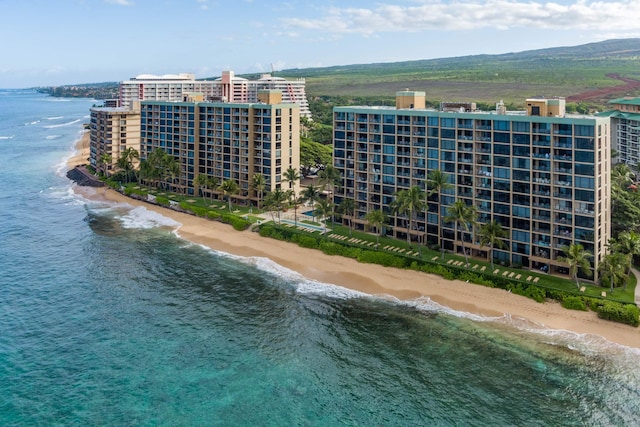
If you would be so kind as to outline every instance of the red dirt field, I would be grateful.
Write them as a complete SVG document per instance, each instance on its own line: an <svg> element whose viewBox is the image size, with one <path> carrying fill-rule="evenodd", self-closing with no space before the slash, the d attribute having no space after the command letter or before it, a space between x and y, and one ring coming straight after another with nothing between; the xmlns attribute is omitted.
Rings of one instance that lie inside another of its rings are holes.
<svg viewBox="0 0 640 427"><path fill-rule="evenodd" d="M636 91L640 90L640 80L622 77L616 73L609 74L606 74L607 77L624 82L626 84L592 90L573 95L566 98L566 102L578 102L597 99L598 100L615 98L618 95L623 95L631 91Z"/></svg>

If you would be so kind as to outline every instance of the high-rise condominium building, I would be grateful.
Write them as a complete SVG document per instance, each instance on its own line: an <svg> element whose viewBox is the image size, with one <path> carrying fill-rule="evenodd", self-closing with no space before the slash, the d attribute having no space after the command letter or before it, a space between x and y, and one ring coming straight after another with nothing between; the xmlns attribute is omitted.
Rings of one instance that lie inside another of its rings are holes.
<svg viewBox="0 0 640 427"><path fill-rule="evenodd" d="M529 99L526 112L508 113L500 103L494 112L437 111L425 109L425 93L404 91L397 94L396 107L335 107L334 112L334 165L343 175L343 183L336 191L335 203L348 198L354 200L356 208L353 221L362 230L366 225L365 214L377 209L383 210L389 217L386 234L405 240L408 232L412 239L458 253L466 250L479 257L491 257L491 249L481 244L479 230L482 225L496 220L507 233L505 248L494 248L493 256L503 263L551 272L567 273L567 265L557 259L564 255L562 248L576 242L593 254L592 272L597 268L605 253L605 246L610 236L610 166L609 117L569 116L564 115L564 99ZM424 190L430 171L444 171L452 187L426 197L426 208L412 219L392 209L397 192L417 186ZM477 209L477 223L469 233L457 231L453 222L445 221L449 208L457 199Z"/></svg>
<svg viewBox="0 0 640 427"><path fill-rule="evenodd" d="M636 166L640 165L640 98L622 98L608 101L613 109L596 115L611 118L611 130L612 144L613 148L619 154L613 161L624 163L632 166Z"/></svg>
<svg viewBox="0 0 640 427"><path fill-rule="evenodd" d="M178 161L180 171L173 185L175 191L197 195L200 189L194 181L199 173L216 180L218 184L228 179L238 182L240 192L233 197L239 202L258 204L260 193L252 184L254 174L261 174L265 180L265 192L278 188L299 190L299 183L283 182L285 172L290 168L300 169L300 145L299 141L300 111L298 104L283 103L281 91L263 90L258 93L258 103L183 102L143 101L141 105L141 131L140 150L142 159L147 159L154 150L161 149Z"/></svg>
<svg viewBox="0 0 640 427"><path fill-rule="evenodd" d="M305 79L289 80L264 74L257 80L252 80L236 77L232 71L224 71L219 79L211 81L207 80L196 80L194 74L185 73L159 76L144 74L120 83L119 102L121 106L127 106L134 100L163 101L185 101L190 94L198 93L202 95L204 100L210 101L238 103L258 103L258 91L263 90L281 90L283 103L294 103L300 106L300 115L304 117L311 117L305 90Z"/></svg>
<svg viewBox="0 0 640 427"><path fill-rule="evenodd" d="M140 107L139 102L135 101L127 108L95 107L90 109L90 164L98 171L106 175L112 174L114 170L121 153L128 148L132 148L139 152L140 144Z"/></svg>

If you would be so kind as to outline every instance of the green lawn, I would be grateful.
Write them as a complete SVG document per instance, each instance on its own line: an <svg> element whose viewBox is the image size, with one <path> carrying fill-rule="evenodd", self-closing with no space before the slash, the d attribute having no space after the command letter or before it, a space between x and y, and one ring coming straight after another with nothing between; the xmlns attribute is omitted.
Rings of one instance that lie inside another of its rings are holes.
<svg viewBox="0 0 640 427"><path fill-rule="evenodd" d="M411 257L445 265L449 268L465 269L469 271L481 273L483 266L485 274L492 275L495 269L499 270L497 276L519 283L534 283L541 287L560 290L564 292L598 298L602 298L602 291L606 292L606 298L627 303L635 303L634 293L636 285L635 275L631 274L626 289L615 288L612 294L609 289L601 287L588 282L580 282L580 286L585 288L584 292L580 291L573 280L557 276L549 275L539 272L496 265L492 268L490 263L483 259L469 258L469 267L464 267L464 257L459 255L446 252L442 253L414 243L410 245L406 240L399 240L383 236L379 238L379 249L384 251L386 246L391 246L386 251L394 254L401 255L411 252ZM185 202L190 205L211 210L229 213L227 201L204 199L200 197L166 192L162 190L143 186L136 183L125 184L125 188L130 188L138 194L151 194L168 198L177 202ZM331 234L347 237L339 241L343 244L364 247L375 250L375 245L369 245L369 241L375 244L376 240L375 234L352 230L345 226L335 223L328 223L327 228L331 231L327 233L326 239ZM257 209L232 204L231 214L247 218L252 224L263 219L256 215ZM323 226L319 222L299 218L299 223L317 226ZM404 249L402 253L392 248ZM352 242L355 238L360 242ZM521 279L515 279L519 274Z"/></svg>

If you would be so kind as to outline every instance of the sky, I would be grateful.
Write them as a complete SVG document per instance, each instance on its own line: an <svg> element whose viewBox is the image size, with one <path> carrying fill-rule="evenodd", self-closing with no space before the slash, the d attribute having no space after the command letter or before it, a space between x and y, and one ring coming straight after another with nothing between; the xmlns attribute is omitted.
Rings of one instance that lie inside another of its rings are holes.
<svg viewBox="0 0 640 427"><path fill-rule="evenodd" d="M571 46L615 38L640 37L640 0L589 1L585 0L499 0L477 1L438 0L54 0L0 0L0 88L20 88L126 80L141 74L164 74L193 73L199 78L218 76L225 70L233 70L236 74L278 71L283 69L400 61L514 52L550 47Z"/></svg>

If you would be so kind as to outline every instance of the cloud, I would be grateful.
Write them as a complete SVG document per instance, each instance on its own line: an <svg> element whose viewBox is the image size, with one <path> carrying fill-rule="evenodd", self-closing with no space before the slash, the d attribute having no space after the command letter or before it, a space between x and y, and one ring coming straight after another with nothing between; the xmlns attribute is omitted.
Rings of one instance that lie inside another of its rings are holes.
<svg viewBox="0 0 640 427"><path fill-rule="evenodd" d="M108 3L125 6L133 6L134 4L134 3L128 0L106 0L107 2Z"/></svg>
<svg viewBox="0 0 640 427"><path fill-rule="evenodd" d="M293 17L280 19L289 28L298 28L307 30L340 33L353 33L368 35L384 32L416 32L432 30L446 31L486 29L490 28L507 30L516 28L609 31L614 27L616 31L637 30L638 26L636 11L640 10L640 0L596 1L576 0L564 3L552 2L506 0L469 1L421 0L414 3L414 7L387 3L379 3L373 8L329 8L322 17L306 19Z"/></svg>

